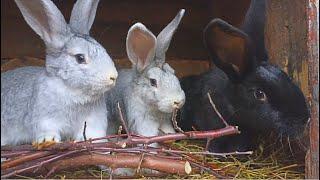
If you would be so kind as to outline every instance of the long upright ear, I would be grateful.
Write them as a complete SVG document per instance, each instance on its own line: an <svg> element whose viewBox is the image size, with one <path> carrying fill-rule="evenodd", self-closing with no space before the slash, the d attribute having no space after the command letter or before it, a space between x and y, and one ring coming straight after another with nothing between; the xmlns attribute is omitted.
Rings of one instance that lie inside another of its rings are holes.
<svg viewBox="0 0 320 180"><path fill-rule="evenodd" d="M53 2L49 0L15 0L15 1L23 16L26 21L29 25L44 41L47 47L57 48L62 47L70 34L69 28L63 16L56 6L55 6Z"/></svg>
<svg viewBox="0 0 320 180"><path fill-rule="evenodd" d="M250 6L247 12L245 17L244 22L241 28L251 39L254 45L255 56L257 57L257 61L266 61L269 59L267 50L265 47L264 35L265 30L266 10L266 1L268 0L251 0Z"/></svg>
<svg viewBox="0 0 320 180"><path fill-rule="evenodd" d="M208 50L215 65L222 70L228 75L230 79L235 80L241 80L246 73L250 71L253 64L253 58L251 54L250 42L249 38L245 33L220 19L214 19L209 23L205 29L204 34L204 38L205 44Z"/></svg>
<svg viewBox="0 0 320 180"><path fill-rule="evenodd" d="M156 39L152 32L149 31L144 25L140 23L136 23L129 29L126 41L126 45L127 53L129 59L139 72L142 72L153 60L155 55Z"/></svg>
<svg viewBox="0 0 320 180"><path fill-rule="evenodd" d="M157 37L157 42L156 53L157 59L156 57L157 62L155 63L162 65L165 61L165 54L168 49L172 38L179 25L181 20L184 15L185 11L184 9L181 9L172 21L161 31Z"/></svg>
<svg viewBox="0 0 320 180"><path fill-rule="evenodd" d="M70 20L70 27L76 32L82 34L89 34L89 32L94 21L99 0L77 0L72 10Z"/></svg>

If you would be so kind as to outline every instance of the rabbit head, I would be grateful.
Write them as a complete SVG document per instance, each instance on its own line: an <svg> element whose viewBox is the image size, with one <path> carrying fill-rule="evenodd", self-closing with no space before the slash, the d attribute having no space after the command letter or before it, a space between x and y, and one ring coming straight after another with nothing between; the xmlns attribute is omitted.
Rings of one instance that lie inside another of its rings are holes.
<svg viewBox="0 0 320 180"><path fill-rule="evenodd" d="M292 81L287 74L277 67L268 63L268 57L264 49L261 50L257 44L257 40L252 38L249 33L236 28L220 19L214 19L206 27L204 33L204 38L205 44L210 54L215 65L225 73L229 80L229 86L226 92L229 100L236 111L232 118L236 119L235 122L240 127L250 127L260 133L267 132L274 130L282 136L291 137L295 137L301 134L309 117L309 113L305 98L302 92Z"/></svg>
<svg viewBox="0 0 320 180"><path fill-rule="evenodd" d="M176 76L174 70L165 61L165 54L170 44L171 39L179 24L184 14L184 10L181 10L176 16L160 33L157 38L141 23L136 23L129 29L126 42L127 53L129 59L132 63L132 68L134 72L134 81L133 85L137 96L140 96L142 100L152 108L153 107L163 112L170 113L176 108L180 108L183 106L185 99L185 95L180 86L180 82Z"/></svg>
<svg viewBox="0 0 320 180"><path fill-rule="evenodd" d="M67 24L63 16L53 2L49 0L15 0L24 18L31 28L39 35L46 45L46 70L48 76L55 77L62 80L67 87L85 94L92 95L101 94L114 86L118 74L112 60L106 51L97 41L90 37L89 32L94 20L99 0L78 0L75 4L72 10L69 24Z"/></svg>

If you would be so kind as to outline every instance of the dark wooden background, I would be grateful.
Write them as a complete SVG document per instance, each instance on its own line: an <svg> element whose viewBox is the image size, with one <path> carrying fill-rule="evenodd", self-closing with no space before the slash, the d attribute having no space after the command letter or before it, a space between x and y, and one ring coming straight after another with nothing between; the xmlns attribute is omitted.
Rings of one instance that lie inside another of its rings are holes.
<svg viewBox="0 0 320 180"><path fill-rule="evenodd" d="M239 25L242 21L249 4L251 0L203 0L199 1L185 0L141 0L137 1L127 0L101 0L98 7L96 18L91 31L91 35L99 41L107 50L112 57L117 58L122 58L126 57L125 48L125 40L129 27L136 22L141 22L156 35L174 18L179 9L184 8L186 9L185 15L178 30L175 35L168 52L168 57L184 59L207 59L207 54L203 47L202 38L202 30L211 19L215 17L220 17L232 24ZM42 42L26 23L13 0L1 0L1 58L28 56L39 57L44 57L44 46ZM74 0L53 0L68 21L69 19Z"/></svg>

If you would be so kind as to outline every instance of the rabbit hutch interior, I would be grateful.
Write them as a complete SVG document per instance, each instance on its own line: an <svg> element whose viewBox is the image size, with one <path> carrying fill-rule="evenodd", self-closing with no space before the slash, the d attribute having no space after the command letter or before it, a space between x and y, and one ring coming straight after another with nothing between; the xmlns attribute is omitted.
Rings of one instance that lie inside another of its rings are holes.
<svg viewBox="0 0 320 180"><path fill-rule="evenodd" d="M151 155L148 150L136 152L135 156L130 156L130 150L117 152L116 148L109 150L118 153L125 153L122 158L138 158L138 165L123 164L115 167L135 167L136 172L133 177L143 177L139 166L149 168L155 162L158 167L152 168L163 172L152 176L163 178L234 178L290 178L294 179L307 178L319 178L319 142L318 75L319 64L318 59L318 19L319 13L318 0L267 0L265 11L264 42L268 53L269 63L276 65L282 69L302 91L306 99L310 116L309 120L305 126L304 137L297 142L292 142L288 139L282 138L276 142L272 135L268 138L264 138L253 151L238 152L232 151L230 155L223 153L207 153L206 148L206 138L198 140L187 140L188 138L173 139L168 143L164 143L162 149L168 149L167 153L161 150L164 155L158 157ZM168 49L165 53L165 60L174 70L176 75L179 79L193 75L199 75L212 69L218 68L209 53L210 45L204 38L204 30L210 21L217 17L231 25L222 24L226 28L231 26L241 29L251 2L250 0L205 0L201 1L181 0L156 0L152 1L144 0L135 1L129 0L100 0L98 5L94 22L90 31L90 35L105 48L118 70L124 68L131 68L131 63L128 58L126 42L128 31L133 24L140 22L156 36L175 18L180 9L186 9L178 27L174 33ZM1 177L32 177L73 178L108 178L112 171L101 171L96 165L105 163L97 160L95 165L86 159L81 161L81 157L88 157L84 153L77 155L81 150L50 151L46 149L35 153L30 146L28 151L21 146L13 147L1 147L1 158L5 157L10 159L1 163ZM44 66L46 54L45 44L41 39L26 22L15 1L9 0L1 0L1 73L7 72L25 66ZM71 11L76 1L52 0L65 18L66 22L71 22ZM181 161L187 162L192 170L183 173L163 167L168 165L161 165L161 157L171 155L165 164L177 164L177 170ZM229 48L227 44L231 37L223 38L224 34L218 34L215 40L225 41L217 45L216 41L212 42L214 48ZM210 111L217 114L225 110L216 108L213 101ZM61 162L71 157L79 160L69 164L65 161ZM231 48L238 48L236 39ZM206 109L206 107L199 105L196 110ZM1 110L1 131L3 124L3 115ZM120 160L110 159L112 165ZM72 167L78 163L88 165ZM3 85L1 85L1 100L3 95ZM92 146L92 154L97 146ZM186 102L189 95L186 91ZM177 132L184 136L189 137L181 132ZM38 8L35 12L42 13ZM287 107L294 107L290 103ZM194 153L182 153L189 151ZM221 52L226 54L227 50ZM177 121L183 120L179 117ZM90 152L88 148L85 153ZM157 38L157 43L161 44Z"/></svg>

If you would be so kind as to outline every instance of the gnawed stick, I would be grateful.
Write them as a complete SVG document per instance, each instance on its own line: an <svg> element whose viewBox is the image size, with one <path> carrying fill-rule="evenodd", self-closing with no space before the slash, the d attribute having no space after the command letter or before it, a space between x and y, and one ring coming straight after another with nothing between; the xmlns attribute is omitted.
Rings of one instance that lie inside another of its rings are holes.
<svg viewBox="0 0 320 180"><path fill-rule="evenodd" d="M65 159L61 159L52 163L47 165L46 168L51 170L49 175L56 172L70 168L77 168L86 166L90 166L99 164L101 165L105 165L114 169L119 168L136 168L140 165L141 157L136 155L125 153L121 153L114 155L106 155L91 153L93 154L84 154ZM191 173L192 169L188 161L176 160L169 159L165 158L161 158L148 155L145 155L143 160L141 163L141 168L146 168L168 173L170 173L182 175L186 175ZM10 174L10 176L5 175L1 178L8 178L16 174ZM29 168L25 173L31 172L33 170Z"/></svg>
<svg viewBox="0 0 320 180"><path fill-rule="evenodd" d="M183 155L182 157L187 161L194 167L196 167L200 169L200 171L205 170L220 179L232 179L229 177L223 176L219 174L215 171L210 168L195 161L187 155ZM180 157L181 157L181 155L174 153L170 152L169 154L173 156Z"/></svg>

